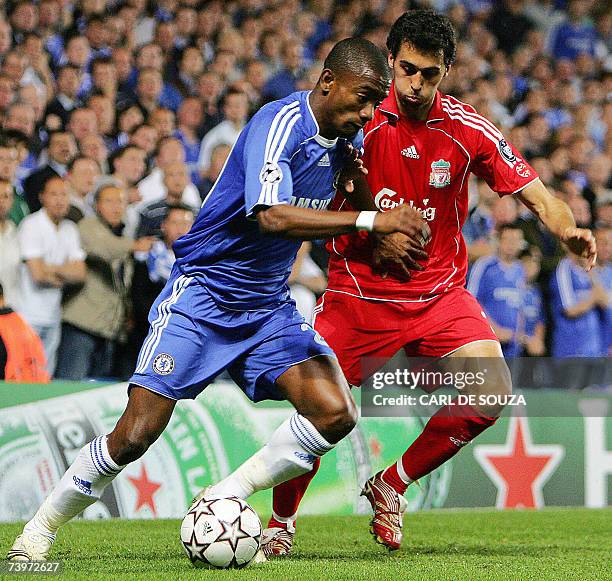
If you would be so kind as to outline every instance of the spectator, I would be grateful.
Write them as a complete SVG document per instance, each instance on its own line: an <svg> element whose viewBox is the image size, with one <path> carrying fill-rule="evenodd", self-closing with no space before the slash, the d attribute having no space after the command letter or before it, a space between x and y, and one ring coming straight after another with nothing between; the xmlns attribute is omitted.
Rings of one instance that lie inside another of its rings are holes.
<svg viewBox="0 0 612 581"><path fill-rule="evenodd" d="M598 38L597 33L593 25L588 21L587 17L590 7L590 3L579 0L570 0L568 7L568 16L567 21L558 25L556 29L552 32L552 50L554 57L558 59L564 58L575 60L582 54L587 54L591 56L595 56L595 49Z"/></svg>
<svg viewBox="0 0 612 581"><path fill-rule="evenodd" d="M110 159L112 171L112 176L120 182L127 192L127 201L129 205L134 204L143 200L136 185L140 181L146 170L145 153L142 149L134 145L127 145L114 152Z"/></svg>
<svg viewBox="0 0 612 581"><path fill-rule="evenodd" d="M178 126L173 135L181 142L185 151L185 159L189 167L192 182L198 184L200 180L198 168L198 162L201 142L198 132L203 120L203 108L201 102L196 97L187 97L183 101L177 113L177 118Z"/></svg>
<svg viewBox="0 0 612 581"><path fill-rule="evenodd" d="M2 124L8 107L15 101L16 95L16 87L15 83L11 78L0 72L0 125Z"/></svg>
<svg viewBox="0 0 612 581"><path fill-rule="evenodd" d="M70 207L66 217L76 223L80 222L84 218L94 214L93 205L93 196L95 185L100 177L100 169L98 164L94 159L83 156L78 156L72 161L68 167L67 180L69 185L70 195Z"/></svg>
<svg viewBox="0 0 612 581"><path fill-rule="evenodd" d="M551 301L553 330L552 337L552 356L557 357L598 357L604 354L601 338L600 323L598 308L605 308L608 298L606 290L594 279L594 275L585 272L579 263L579 259L574 259L571 254L560 261L555 273L551 280Z"/></svg>
<svg viewBox="0 0 612 581"><path fill-rule="evenodd" d="M81 104L77 97L78 92L81 81L81 72L79 68L73 65L67 64L59 69L57 80L58 91L48 104L45 113L46 122L51 126L65 128L69 120L71 112L81 106Z"/></svg>
<svg viewBox="0 0 612 581"><path fill-rule="evenodd" d="M105 174L109 173L108 154L108 150L104 141L99 135L87 135L79 141L79 148L82 155L95 160L98 164L102 173Z"/></svg>
<svg viewBox="0 0 612 581"><path fill-rule="evenodd" d="M92 84L90 75L87 71L91 57L91 49L88 40L82 36L76 35L67 39L65 46L64 55L61 57L59 65L63 65L67 64L75 66L81 73L81 82L77 94L77 98L81 99L86 97L90 92Z"/></svg>
<svg viewBox="0 0 612 581"><path fill-rule="evenodd" d="M120 108L116 116L116 125L117 143L121 148L129 142L129 136L135 128L143 124L145 118L140 108L134 104L129 104L123 108Z"/></svg>
<svg viewBox="0 0 612 581"><path fill-rule="evenodd" d="M149 251L135 253L136 262L131 290L131 301L134 326L128 342L128 347L133 366L138 355L138 351L148 332L148 313L153 303L169 277L175 258L172 248L173 243L190 230L194 220L194 215L189 207L180 205L169 207L161 225L162 239L154 242Z"/></svg>
<svg viewBox="0 0 612 581"><path fill-rule="evenodd" d="M175 115L172 110L162 107L157 107L149 116L149 123L157 130L159 139L172 136L175 130Z"/></svg>
<svg viewBox="0 0 612 581"><path fill-rule="evenodd" d="M20 184L27 175L37 167L37 158L41 148L41 143L36 132L36 118L34 110L31 106L25 103L17 101L8 108L6 116L3 123L4 130L17 130L26 137L27 143L27 153L25 157L20 157L20 162L16 171L16 178Z"/></svg>
<svg viewBox="0 0 612 581"><path fill-rule="evenodd" d="M165 192L165 197L161 200L152 202L140 209L139 221L136 237L150 236L161 237L161 225L169 207L179 205L183 205L190 208L191 212L196 214L199 209L199 204L192 206L185 201L187 186L190 185L188 168L184 163L176 162L165 167L163 180Z"/></svg>
<svg viewBox="0 0 612 581"><path fill-rule="evenodd" d="M41 207L41 203L39 199L39 194L43 189L47 180L53 177L63 177L66 175L68 166L76 154L77 149L74 137L70 133L63 131L50 132L47 150L48 161L46 165L31 173L23 182L24 197L31 212L37 212Z"/></svg>
<svg viewBox="0 0 612 581"><path fill-rule="evenodd" d="M194 46L186 46L183 50L182 54L180 58L179 67L177 75L176 85L183 97L192 96L197 93L197 82L204 69L204 63L202 55L198 48Z"/></svg>
<svg viewBox="0 0 612 581"><path fill-rule="evenodd" d="M518 226L509 224L501 227L498 231L498 247L496 256L484 257L476 261L470 274L467 288L478 300L486 313L501 344L504 356L508 358L517 357L521 351L519 336L521 325L521 297L525 284L525 274L522 264L517 258L525 244L522 231Z"/></svg>
<svg viewBox="0 0 612 581"><path fill-rule="evenodd" d="M113 136L115 124L115 106L113 101L108 97L103 94L93 94L87 101L88 106L96 115L98 125L98 131L103 138L108 148L111 152L118 147L117 138Z"/></svg>
<svg viewBox="0 0 612 581"><path fill-rule="evenodd" d="M0 134L0 180L6 181L11 185L13 196L13 203L8 216L17 226L25 216L29 213L29 209L22 194L22 191L16 180L16 173L20 160L18 147L14 140L9 139L6 133Z"/></svg>
<svg viewBox="0 0 612 581"><path fill-rule="evenodd" d="M506 53L512 53L518 46L522 45L527 34L533 27L533 23L525 14L523 0L503 0L497 3L494 9L491 13L487 22L487 27L497 39L499 48Z"/></svg>
<svg viewBox="0 0 612 581"><path fill-rule="evenodd" d="M157 148L158 136L157 130L151 125L146 124L137 125L130 133L128 143L141 148L145 153L148 160L154 153Z"/></svg>
<svg viewBox="0 0 612 581"><path fill-rule="evenodd" d="M539 277L541 265L541 252L536 248L532 247L521 254L521 260L526 276L526 280L522 300L522 313L523 327L519 339L522 346L524 355L533 356L542 356L545 352L545 317L542 294L537 283Z"/></svg>
<svg viewBox="0 0 612 581"><path fill-rule="evenodd" d="M594 279L605 291L607 302L601 301L600 306L600 318L602 345L605 356L612 357L612 226L598 229L595 232L598 250L598 263L594 273Z"/></svg>
<svg viewBox="0 0 612 581"><path fill-rule="evenodd" d="M269 79L262 90L264 102L280 99L288 95L297 90L297 83L305 68L303 61L303 47L300 41L290 40L283 44L283 68Z"/></svg>
<svg viewBox="0 0 612 581"><path fill-rule="evenodd" d="M71 112L68 124L67 129L74 137L79 145L85 137L92 135L98 135L98 122L96 114L91 108L85 107L80 107Z"/></svg>
<svg viewBox="0 0 612 581"><path fill-rule="evenodd" d="M76 225L65 218L69 208L69 198L66 184L62 178L54 177L47 181L41 195L42 209L26 217L20 225L18 233L22 265L21 288L18 309L40 337L45 348L49 374L53 375L61 332L61 308L62 288L84 282L86 272L84 260L85 256L80 244L79 234Z"/></svg>
<svg viewBox="0 0 612 581"><path fill-rule="evenodd" d="M179 163L185 164L185 152L181 142L177 139L172 137L168 137L160 140L155 158L155 167L147 177L141 181L138 187L141 198L144 204L159 200L165 196L165 189L163 178L165 169L172 164ZM197 189L192 183L188 183L183 196L183 202L192 207L197 208L200 204L200 197Z"/></svg>
<svg viewBox="0 0 612 581"><path fill-rule="evenodd" d="M597 199L596 211L597 213L597 222L596 224L598 228L612 228L612 193L607 193Z"/></svg>
<svg viewBox="0 0 612 581"><path fill-rule="evenodd" d="M153 111L161 105L161 98L163 86L163 79L160 71L150 67L140 70L135 91L137 97L136 104L141 110L145 118Z"/></svg>
<svg viewBox="0 0 612 581"><path fill-rule="evenodd" d="M0 283L0 381L19 383L48 383L50 378L46 368L47 364L41 340L25 320L5 303L3 287Z"/></svg>
<svg viewBox="0 0 612 581"><path fill-rule="evenodd" d="M231 151L231 146L221 143L214 148L212 152L211 161L209 168L201 182L199 188L200 196L203 202L209 193L220 174L227 159Z"/></svg>
<svg viewBox="0 0 612 581"><path fill-rule="evenodd" d="M226 119L207 133L202 140L198 165L202 176L206 173L210 165L211 155L214 148L221 143L233 146L246 122L248 114L248 96L243 92L230 89L224 96L223 101L223 114Z"/></svg>
<svg viewBox="0 0 612 581"><path fill-rule="evenodd" d="M83 219L79 224L79 230L86 255L87 274L82 288L65 301L62 318L62 337L56 376L60 379L81 380L87 377L107 377L111 374L113 355L118 340L125 329L127 306L127 289L123 278L132 252L137 251L146 252L151 246L153 239L143 239L136 241L122 235L123 225L121 221L126 207L126 193L118 184L106 182L99 187L94 196L96 214Z"/></svg>
<svg viewBox="0 0 612 581"><path fill-rule="evenodd" d="M0 178L0 283L4 289L4 299L9 306L14 306L18 297L20 284L19 278L20 274L20 263L19 246L17 236L17 230L14 223L9 218L9 214L13 204L14 195L12 186L7 180Z"/></svg>

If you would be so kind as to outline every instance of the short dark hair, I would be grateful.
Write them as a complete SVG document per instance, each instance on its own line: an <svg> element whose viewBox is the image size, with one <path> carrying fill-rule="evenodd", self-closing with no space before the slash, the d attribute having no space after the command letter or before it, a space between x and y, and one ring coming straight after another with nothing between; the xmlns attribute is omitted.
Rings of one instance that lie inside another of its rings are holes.
<svg viewBox="0 0 612 581"><path fill-rule="evenodd" d="M442 52L445 66L449 67L455 61L457 41L455 31L449 18L430 9L409 10L398 18L391 28L387 40L387 48L395 59L403 43L408 43L420 52L437 55Z"/></svg>
<svg viewBox="0 0 612 581"><path fill-rule="evenodd" d="M1 283L0 284L0 298L4 298L4 290Z"/></svg>
<svg viewBox="0 0 612 581"><path fill-rule="evenodd" d="M163 218L162 222L166 221L170 215L174 211L188 211L195 219L195 214L194 209L182 203L170 205L166 208Z"/></svg>
<svg viewBox="0 0 612 581"><path fill-rule="evenodd" d="M380 74L390 79L391 73L386 57L379 47L366 39L357 37L352 37L340 41L334 45L324 62L323 66L339 76L346 72L360 77L370 71Z"/></svg>
<svg viewBox="0 0 612 581"><path fill-rule="evenodd" d="M110 169L113 173L115 170L115 161L123 156L127 151L131 149L135 149L140 151L144 151L140 147L131 143L125 145L118 148L112 152L108 159Z"/></svg>

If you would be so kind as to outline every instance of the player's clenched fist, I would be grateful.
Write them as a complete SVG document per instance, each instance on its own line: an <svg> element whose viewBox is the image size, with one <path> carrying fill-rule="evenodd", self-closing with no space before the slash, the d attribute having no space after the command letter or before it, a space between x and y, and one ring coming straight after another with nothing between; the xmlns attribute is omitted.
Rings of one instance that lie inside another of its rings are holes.
<svg viewBox="0 0 612 581"><path fill-rule="evenodd" d="M410 270L423 270L424 266L420 262L428 260L428 255L424 248L430 242L431 234L429 226L417 210L409 206L401 205L390 211L377 214L374 224L373 231L384 236L378 236L377 243L373 253L374 270L385 276L388 270L402 273L406 278L410 278Z"/></svg>
<svg viewBox="0 0 612 581"><path fill-rule="evenodd" d="M422 249L429 241L431 237L431 232L427 223L416 209L406 205L401 205L391 210L383 213L377 213L373 226L373 231L379 234L390 234L396 232L402 233L409 237L411 241Z"/></svg>

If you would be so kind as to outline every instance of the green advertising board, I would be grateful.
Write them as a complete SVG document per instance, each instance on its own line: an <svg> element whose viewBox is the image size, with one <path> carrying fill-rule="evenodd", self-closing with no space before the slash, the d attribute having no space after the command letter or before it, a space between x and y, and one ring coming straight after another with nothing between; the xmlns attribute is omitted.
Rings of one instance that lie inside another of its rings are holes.
<svg viewBox="0 0 612 581"><path fill-rule="evenodd" d="M505 416L450 462L408 489L410 510L446 507L496 506L501 508L581 505L595 507L607 506L610 495L610 474L612 470L612 427L607 412L612 400L608 393L533 392L527 396L529 416ZM219 382L211 386L196 400L179 402L168 428L142 459L128 466L105 492L101 500L85 511L85 518L174 518L182 516L192 497L204 486L221 479L262 446L277 426L293 412L286 403L270 402L254 405L232 384ZM0 383L0 521L15 521L29 518L69 465L81 447L96 435L110 432L122 412L127 399L126 384L56 383L42 387ZM357 428L325 457L300 510L305 514L359 514L369 512L367 502L358 495L365 478L397 459L422 430L427 418L414 413L401 417L362 417ZM257 493L250 502L262 516L270 511L270 491ZM553 401L565 411L562 417L544 417Z"/></svg>

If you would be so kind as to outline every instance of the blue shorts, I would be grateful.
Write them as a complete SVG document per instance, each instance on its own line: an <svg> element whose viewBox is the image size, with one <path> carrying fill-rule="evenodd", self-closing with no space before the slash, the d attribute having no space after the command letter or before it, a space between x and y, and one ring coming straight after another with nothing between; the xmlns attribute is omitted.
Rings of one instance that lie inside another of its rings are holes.
<svg viewBox="0 0 612 581"><path fill-rule="evenodd" d="M183 274L175 267L170 278L149 312L150 329L139 355L135 372L129 382L176 400L195 398L226 368L232 378L252 401L284 399L275 386L276 379L292 366L317 356L336 356L323 339L300 315L292 301L286 302L271 310L249 311L232 311L219 307L201 282Z"/></svg>

